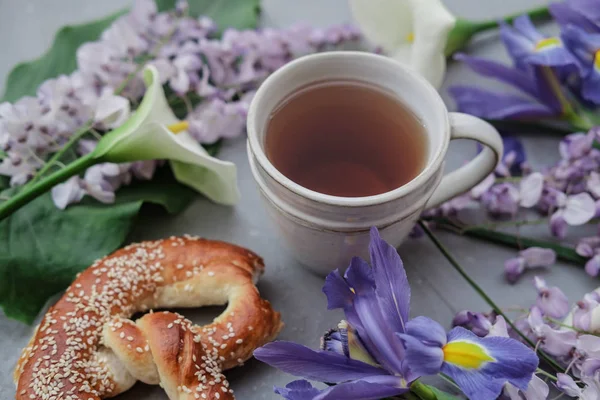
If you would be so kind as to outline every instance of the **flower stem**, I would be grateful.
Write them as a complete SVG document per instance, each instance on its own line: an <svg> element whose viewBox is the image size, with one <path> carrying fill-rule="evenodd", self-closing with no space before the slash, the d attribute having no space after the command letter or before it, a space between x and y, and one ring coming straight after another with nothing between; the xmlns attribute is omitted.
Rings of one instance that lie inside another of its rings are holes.
<svg viewBox="0 0 600 400"><path fill-rule="evenodd" d="M536 8L526 11L520 12L513 14L501 19L503 21L510 24L518 17L523 15L527 15L534 21L545 21L550 20L552 16L547 5L542 7ZM475 23L476 27L476 32L481 32L489 30L498 27L498 19L493 19L489 20Z"/></svg>
<svg viewBox="0 0 600 400"><path fill-rule="evenodd" d="M499 315L503 316L509 326L527 343L533 348L535 348L535 344L524 334L517 328L511 320L502 310L466 272L422 220L418 223L426 234L454 268L469 284L492 309ZM562 367L553 359L544 352L538 349L539 356L550 365L554 370L561 372L563 371Z"/></svg>
<svg viewBox="0 0 600 400"><path fill-rule="evenodd" d="M539 374L544 376L554 381L557 381L557 378L553 375L547 372L540 368L539 367L536 371L536 374Z"/></svg>
<svg viewBox="0 0 600 400"><path fill-rule="evenodd" d="M522 249L532 247L539 247L551 249L555 251L559 259L581 266L585 265L587 259L581 256L571 247L561 245L557 243L504 232L500 232L490 229L479 227L465 229L465 227L457 224L446 218L434 218L429 220L436 223L438 227L456 233L467 236L473 237L514 248L521 250Z"/></svg>
<svg viewBox="0 0 600 400"><path fill-rule="evenodd" d="M410 384L410 392L416 395L419 399L424 400L436 400L437 398L436 394L428 387L422 383L418 379Z"/></svg>
<svg viewBox="0 0 600 400"><path fill-rule="evenodd" d="M498 27L498 20L502 20L508 23L510 23L517 17L524 14L528 15L535 21L547 20L551 18L548 7L542 7L522 12L503 18L478 22L462 19L457 20L454 28L449 34L445 51L445 55L449 57L458 51L464 48L476 34Z"/></svg>
<svg viewBox="0 0 600 400"><path fill-rule="evenodd" d="M549 219L547 218L542 218L534 220L525 220L509 221L494 223L478 225L467 225L461 230L461 234L465 233L472 230L479 230L483 229L488 230L493 230L504 227L517 227L529 225L537 225L541 224L548 223Z"/></svg>
<svg viewBox="0 0 600 400"><path fill-rule="evenodd" d="M27 185L32 185L41 178L42 178L45 173L56 164L67 151L82 137L91 129L92 123L91 121L88 121L78 130L74 133L60 150L56 152L36 174ZM23 190L27 190L26 186Z"/></svg>
<svg viewBox="0 0 600 400"><path fill-rule="evenodd" d="M71 177L78 174L101 161L93 156L93 152L78 159L59 170L44 178L36 183L29 185L19 192L4 202L0 204L0 221L4 219L17 210L49 190L54 186L65 181Z"/></svg>

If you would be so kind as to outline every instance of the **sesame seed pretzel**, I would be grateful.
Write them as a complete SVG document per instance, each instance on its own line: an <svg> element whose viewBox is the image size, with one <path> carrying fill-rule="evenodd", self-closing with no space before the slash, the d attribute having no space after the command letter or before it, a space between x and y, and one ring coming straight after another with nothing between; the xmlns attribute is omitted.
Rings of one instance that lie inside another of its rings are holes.
<svg viewBox="0 0 600 400"><path fill-rule="evenodd" d="M262 259L248 250L230 244L185 236L130 245L98 261L78 276L59 301L47 312L17 364L14 377L17 388L16 400L97 400L112 397L131 388L137 380L150 384L161 384L171 400L212 399L235 399L222 371L240 364L251 357L254 349L274 339L283 326L279 314L259 295L255 283L264 270ZM194 307L228 304L227 309L208 326L196 326L178 314L170 312L150 312L134 322L129 319L136 312L159 308Z"/></svg>

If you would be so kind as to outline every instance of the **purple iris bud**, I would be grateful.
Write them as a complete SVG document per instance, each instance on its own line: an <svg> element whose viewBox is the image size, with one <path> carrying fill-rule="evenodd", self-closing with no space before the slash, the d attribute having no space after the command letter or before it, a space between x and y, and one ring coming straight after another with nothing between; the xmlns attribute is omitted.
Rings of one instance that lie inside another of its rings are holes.
<svg viewBox="0 0 600 400"><path fill-rule="evenodd" d="M526 269L545 267L548 267L552 265L556 262L556 254L554 250L536 247L532 247L520 252L518 257L510 259L505 262L505 278L511 283L515 283L522 276Z"/></svg>
<svg viewBox="0 0 600 400"><path fill-rule="evenodd" d="M407 323L407 332L399 335L403 340L406 347L406 359L412 371L418 375L429 375L442 372L450 376L470 399L475 400L493 399L499 396L506 384L510 384L521 390L526 390L538 365L538 359L530 348L515 340L504 337L489 337L481 338L461 327L455 327L446 335L442 327L434 321L424 317L418 317Z"/></svg>
<svg viewBox="0 0 600 400"><path fill-rule="evenodd" d="M545 281L541 278L536 276L534 279L534 283L538 293L536 304L544 314L556 319L563 319L568 313L570 308L568 300L565 294L557 287L548 288Z"/></svg>

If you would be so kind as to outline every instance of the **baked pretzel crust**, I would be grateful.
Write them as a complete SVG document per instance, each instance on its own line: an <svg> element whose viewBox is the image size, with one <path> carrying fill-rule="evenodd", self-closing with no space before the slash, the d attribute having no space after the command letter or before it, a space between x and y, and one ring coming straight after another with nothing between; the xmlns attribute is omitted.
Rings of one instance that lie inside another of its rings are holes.
<svg viewBox="0 0 600 400"><path fill-rule="evenodd" d="M49 309L17 364L14 376L17 387L16 400L97 400L112 397L130 388L138 379L150 384L161 384L171 399L234 399L221 371L239 365L251 357L254 349L274 339L282 328L280 314L274 311L268 301L261 298L254 283L264 271L263 260L251 251L227 243L185 236L130 245L96 262L78 276L59 301ZM137 312L161 308L221 305L229 303L226 310L208 326L196 326L175 312L147 313L135 323L128 319Z"/></svg>

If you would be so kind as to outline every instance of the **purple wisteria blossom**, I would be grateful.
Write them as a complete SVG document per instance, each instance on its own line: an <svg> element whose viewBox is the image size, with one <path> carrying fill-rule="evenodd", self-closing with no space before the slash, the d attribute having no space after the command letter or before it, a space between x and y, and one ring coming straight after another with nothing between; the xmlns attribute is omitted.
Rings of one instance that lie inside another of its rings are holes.
<svg viewBox="0 0 600 400"><path fill-rule="evenodd" d="M159 13L154 0L136 0L130 12L120 17L103 33L98 41L83 44L77 51L77 70L70 75L49 80L41 85L35 97L26 97L13 104L0 103L0 150L5 154L0 163L0 175L9 176L11 186L23 185L39 171L50 156L57 151L80 129L89 125L102 133L120 126L130 115L131 102L138 102L145 90L139 61L157 67L162 82L172 91L176 101L188 106L189 133L201 143L213 143L223 138L235 138L243 133L248 107L257 86L272 72L298 56L319 51L331 50L358 39L360 35L355 27L344 25L321 29L300 25L281 30L269 29L240 31L229 28L218 38L216 24L207 17L193 18L186 16L187 3L178 1L176 10ZM131 182L131 176L152 179L156 161L120 165L118 176L108 170L114 166L102 166L52 189L52 197L60 209L88 195L104 202L113 202L116 189ZM194 96L201 99L195 106L188 99Z"/></svg>
<svg viewBox="0 0 600 400"><path fill-rule="evenodd" d="M511 283L517 282L527 269L531 269L543 267L551 267L556 261L556 253L550 249L536 247L532 247L519 252L518 257L505 261L505 278Z"/></svg>
<svg viewBox="0 0 600 400"><path fill-rule="evenodd" d="M500 337L480 338L464 328L456 327L447 333L439 324L425 317L409 318L410 287L400 258L394 248L381 239L376 228L372 228L370 248L372 267L360 258L354 258L343 277L337 269L327 277L323 290L327 297L329 309L343 308L347 320L339 324L337 329L327 333L322 340L322 351L315 351L294 343L286 342L272 342L254 352L256 358L293 375L313 380L336 384L324 390L313 388L306 380L296 381L283 388L275 388L275 392L287 399L373 399L400 394L408 390L408 385L421 376L444 372L452 378L471 400L495 399L507 384L526 391L538 364L538 360L533 351L513 339Z"/></svg>

